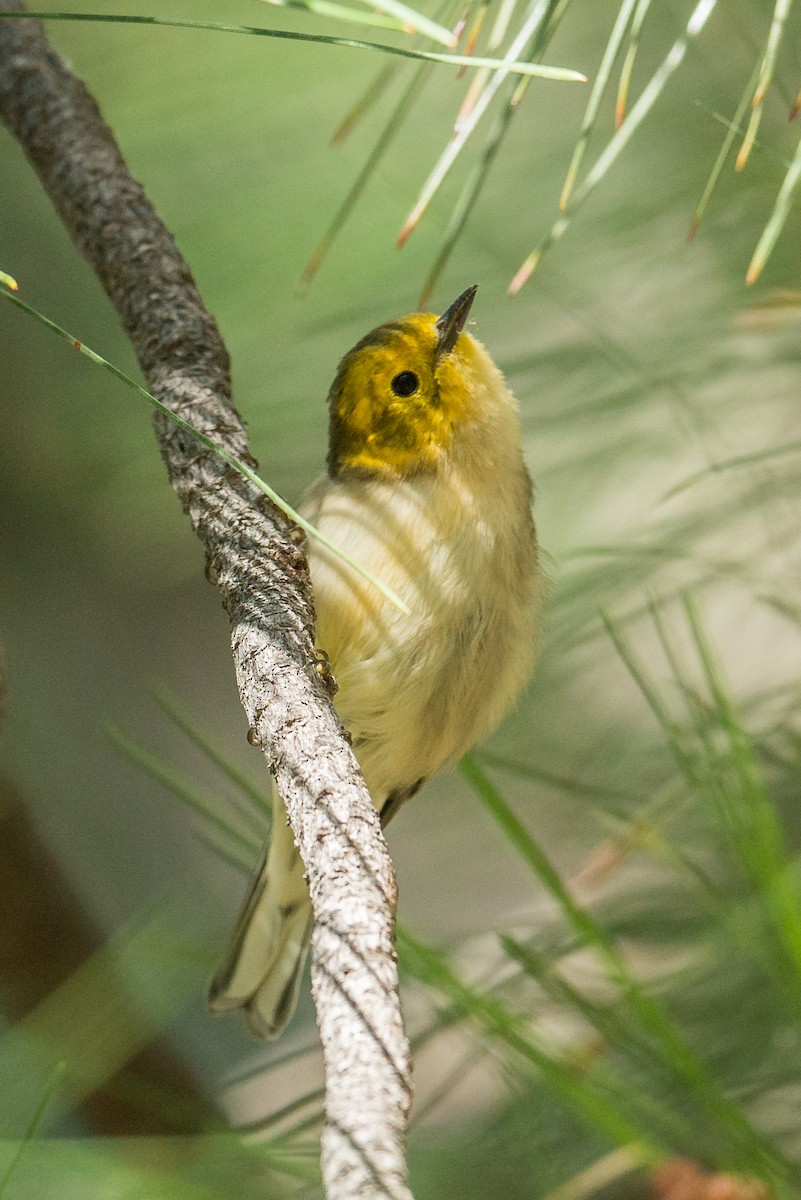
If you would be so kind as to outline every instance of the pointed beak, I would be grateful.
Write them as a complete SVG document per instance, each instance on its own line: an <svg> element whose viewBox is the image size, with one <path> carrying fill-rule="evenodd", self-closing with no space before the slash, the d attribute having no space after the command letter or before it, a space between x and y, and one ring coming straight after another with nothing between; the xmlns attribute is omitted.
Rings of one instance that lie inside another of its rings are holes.
<svg viewBox="0 0 801 1200"><path fill-rule="evenodd" d="M477 285L472 285L463 292L438 319L436 323L437 337L437 344L435 353L436 361L452 351L465 324L477 291Z"/></svg>

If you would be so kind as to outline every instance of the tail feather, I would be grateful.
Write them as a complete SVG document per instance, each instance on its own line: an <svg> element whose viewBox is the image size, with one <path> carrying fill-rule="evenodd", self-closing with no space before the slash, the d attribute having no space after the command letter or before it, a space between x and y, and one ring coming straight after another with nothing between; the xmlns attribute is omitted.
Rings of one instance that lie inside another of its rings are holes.
<svg viewBox="0 0 801 1200"><path fill-rule="evenodd" d="M211 982L207 999L212 1012L219 1013L242 1007L249 1030L260 1039L272 1039L280 1033L292 1015L296 1004L312 931L312 912L300 857L287 824L283 803L274 789L273 826L269 850L263 857L246 897L224 960Z"/></svg>

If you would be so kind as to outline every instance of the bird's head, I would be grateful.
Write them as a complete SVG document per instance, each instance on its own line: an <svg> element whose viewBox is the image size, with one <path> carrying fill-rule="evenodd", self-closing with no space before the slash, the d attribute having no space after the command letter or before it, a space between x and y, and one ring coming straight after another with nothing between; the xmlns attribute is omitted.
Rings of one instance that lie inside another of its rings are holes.
<svg viewBox="0 0 801 1200"><path fill-rule="evenodd" d="M330 416L329 471L333 477L349 474L405 477L434 469L451 448L460 429L481 420L483 400L491 377L501 378L486 353L464 328L478 286L474 285L464 291L442 315L415 313L384 324L365 336L343 357L329 393Z"/></svg>

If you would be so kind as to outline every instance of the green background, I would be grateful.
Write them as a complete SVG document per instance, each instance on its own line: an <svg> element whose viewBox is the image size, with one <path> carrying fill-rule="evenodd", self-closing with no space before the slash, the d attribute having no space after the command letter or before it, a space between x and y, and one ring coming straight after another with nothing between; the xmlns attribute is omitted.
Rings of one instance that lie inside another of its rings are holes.
<svg viewBox="0 0 801 1200"><path fill-rule="evenodd" d="M796 144L786 117L799 82L799 54L787 37L756 152L741 177L728 166L695 244L684 239L724 131L714 113L732 114L766 35L772 4L722 4L641 130L517 300L505 291L521 260L549 229L588 95L580 85L534 81L432 301L440 311L468 284L479 283L473 326L518 395L550 588L539 669L518 709L488 747L537 774L502 774L504 793L569 878L610 830L609 812L635 815L670 771L668 749L600 624L600 610L626 621L653 596L671 597L693 583L724 672L754 731L798 732L798 457L720 474L674 496L670 489L713 462L798 440L798 327L793 314L761 324L747 311L773 289L797 287L799 220L794 212L757 289L745 289L744 274ZM178 954L188 966L166 1006L151 978L139 983L207 1095L220 1099L230 1067L258 1055L235 1020L212 1021L204 1011L202 985L236 913L243 882L196 838L197 820L114 748L107 729L116 726L224 799L216 773L163 716L151 693L161 683L191 711L217 747L267 792L261 757L248 747L228 649L227 620L203 575L203 555L166 482L144 403L22 314L0 307L0 555L0 635L6 651L8 702L3 734L4 771L94 921L111 938L160 896L175 896ZM301 272L389 114L398 84L342 148L329 145L339 121L384 63L364 52L197 31L59 23L47 32L97 98L128 160L186 257L232 354L235 396L264 476L293 503L325 464L327 388L341 354L374 324L415 308L466 169L484 142L482 130L403 252L393 248L399 229L447 138L467 83L438 68L307 295L297 294ZM400 920L430 940L455 944L490 931L536 927L548 905L461 778L453 773L431 784L389 834L401 888ZM17 145L0 133L0 267L19 279L22 297L123 369L136 373L132 353L99 286L70 243ZM470 1119L495 1143L496 1175L457 1182L461 1195L516 1195L500 1168L510 1157L494 1114L507 1103L502 1075L487 1066L452 1089L428 1119L443 1144ZM572 7L545 59L594 76L617 6L602 0ZM603 888L638 912L643 966L666 952L650 902L663 868L638 856ZM349 28L250 4L171 4L157 13L349 34ZM648 16L634 78L635 97L685 24L692 5L668 1ZM235 1118L251 1118L288 1098L298 1082L277 1077L269 1097L255 1084L226 1101ZM436 1138L419 1133L420 1194L450 1195ZM678 842L705 841L705 814L686 803L663 817ZM626 625L657 681L671 675L647 622ZM443 1075L447 1042L438 1058L419 1060L419 1101ZM780 795L790 837L797 835L797 798L790 787ZM311 1043L313 1016L307 1000L290 1037ZM611 105L606 103L588 161L611 133ZM681 653L687 632L668 604ZM525 1130L548 1126L529 1107ZM422 1001L409 994L411 1023Z"/></svg>

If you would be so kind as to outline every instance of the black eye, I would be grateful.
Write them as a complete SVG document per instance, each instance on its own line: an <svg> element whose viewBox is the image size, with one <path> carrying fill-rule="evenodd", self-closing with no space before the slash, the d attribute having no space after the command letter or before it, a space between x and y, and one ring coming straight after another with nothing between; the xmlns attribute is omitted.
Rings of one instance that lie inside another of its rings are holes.
<svg viewBox="0 0 801 1200"><path fill-rule="evenodd" d="M419 380L417 375L410 371L403 371L395 376L391 382L391 387L394 394L400 397L406 397L411 395L419 388Z"/></svg>

